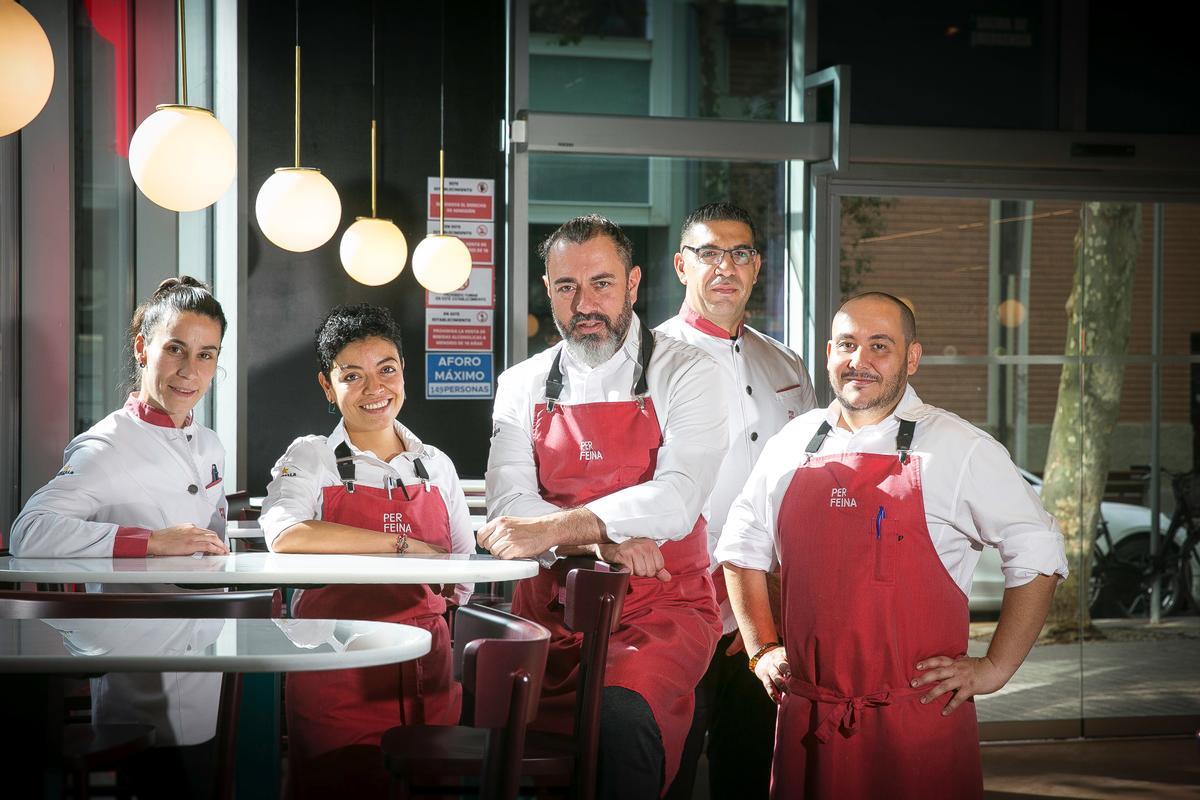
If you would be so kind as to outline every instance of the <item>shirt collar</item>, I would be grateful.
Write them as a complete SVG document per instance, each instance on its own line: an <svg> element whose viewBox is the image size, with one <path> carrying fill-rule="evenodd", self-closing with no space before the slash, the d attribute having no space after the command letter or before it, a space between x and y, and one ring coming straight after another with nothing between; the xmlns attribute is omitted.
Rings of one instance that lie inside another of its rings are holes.
<svg viewBox="0 0 1200 800"><path fill-rule="evenodd" d="M397 420L393 420L394 429L405 446L405 451L402 455L408 455L414 458L427 455L425 451L425 445L413 432ZM376 454L358 449L350 439L344 427L344 420L340 419L327 439L328 445L332 450L344 441L353 454L359 455L367 453L379 460Z"/></svg>
<svg viewBox="0 0 1200 800"><path fill-rule="evenodd" d="M928 407L917 395L912 385L908 384L897 406L890 415L874 425L865 427L859 431L893 424L892 420L904 420L917 421L923 416ZM838 430L842 407L840 401L835 398L831 404L827 407L826 420L834 430Z"/></svg>
<svg viewBox="0 0 1200 800"><path fill-rule="evenodd" d="M153 426L175 429L176 425L168 413L152 406L139 399L135 391L129 395L123 408L142 421ZM193 420L193 413L189 412L181 428L189 427Z"/></svg>
<svg viewBox="0 0 1200 800"><path fill-rule="evenodd" d="M732 335L725 329L703 317L689 305L685 298L679 313L684 322L702 333L726 340L733 340L741 337L744 329L744 321L739 323L736 333Z"/></svg>

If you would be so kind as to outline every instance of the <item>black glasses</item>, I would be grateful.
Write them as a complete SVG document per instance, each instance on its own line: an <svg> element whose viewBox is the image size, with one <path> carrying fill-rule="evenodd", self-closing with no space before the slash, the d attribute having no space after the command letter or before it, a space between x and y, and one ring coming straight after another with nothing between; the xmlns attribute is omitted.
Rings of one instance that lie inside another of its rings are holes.
<svg viewBox="0 0 1200 800"><path fill-rule="evenodd" d="M681 249L692 251L701 263L711 266L719 266L728 253L734 265L743 266L751 263L753 259L759 252L753 248L743 248L727 249L716 247L695 247L684 245Z"/></svg>

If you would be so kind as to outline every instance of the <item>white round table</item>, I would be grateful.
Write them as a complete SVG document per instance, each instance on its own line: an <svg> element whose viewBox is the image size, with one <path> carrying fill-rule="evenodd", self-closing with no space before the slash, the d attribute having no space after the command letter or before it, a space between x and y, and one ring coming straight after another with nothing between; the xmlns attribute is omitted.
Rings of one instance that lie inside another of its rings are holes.
<svg viewBox="0 0 1200 800"><path fill-rule="evenodd" d="M246 552L220 556L184 556L141 558L36 558L0 557L0 582L123 584L174 584L228 586L290 586L348 584L446 584L516 580L536 575L539 567L534 560L504 560L482 555L397 555L298 554Z"/></svg>
<svg viewBox="0 0 1200 800"><path fill-rule="evenodd" d="M429 653L431 645L430 632L414 626L383 622L314 619L296 620L270 619L130 619L0 619L0 673L200 672L297 672L367 667L410 661Z"/></svg>

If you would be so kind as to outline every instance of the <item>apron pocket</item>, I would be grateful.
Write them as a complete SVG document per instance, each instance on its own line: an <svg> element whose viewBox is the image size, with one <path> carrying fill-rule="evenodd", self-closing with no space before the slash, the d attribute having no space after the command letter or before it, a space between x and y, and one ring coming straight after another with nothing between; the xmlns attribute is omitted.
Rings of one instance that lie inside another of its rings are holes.
<svg viewBox="0 0 1200 800"><path fill-rule="evenodd" d="M893 584L895 580L897 554L896 550L899 545L899 536L891 522L887 520L883 520L875 537L874 554L874 581L878 583Z"/></svg>

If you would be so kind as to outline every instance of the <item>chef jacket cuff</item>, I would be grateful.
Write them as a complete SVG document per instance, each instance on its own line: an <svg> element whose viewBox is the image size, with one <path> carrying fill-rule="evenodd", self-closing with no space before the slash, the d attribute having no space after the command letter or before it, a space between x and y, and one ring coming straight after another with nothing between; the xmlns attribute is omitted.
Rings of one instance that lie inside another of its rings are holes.
<svg viewBox="0 0 1200 800"><path fill-rule="evenodd" d="M113 558L139 558L147 556L148 544L152 531L146 528L122 526L117 529L113 547Z"/></svg>

